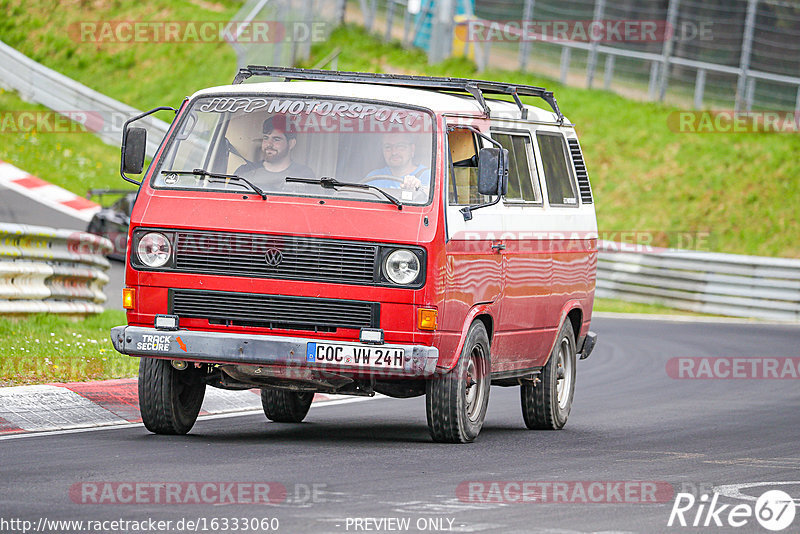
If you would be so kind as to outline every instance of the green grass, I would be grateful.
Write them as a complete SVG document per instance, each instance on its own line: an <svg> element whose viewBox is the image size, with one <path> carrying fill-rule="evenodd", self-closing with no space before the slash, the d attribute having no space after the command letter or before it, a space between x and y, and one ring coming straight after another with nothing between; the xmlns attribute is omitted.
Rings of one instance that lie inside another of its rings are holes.
<svg viewBox="0 0 800 534"><path fill-rule="evenodd" d="M49 0L4 0L5 16L0 19L0 40L39 62L94 89L140 109L149 109L162 105L177 106L187 96L202 88L230 83L236 71L235 53L230 45L224 42L208 43L141 42L130 43L84 42L75 29L80 22L110 21L229 21L242 5L238 0L150 0L146 2L130 0L72 0L61 2Z"/></svg>
<svg viewBox="0 0 800 534"><path fill-rule="evenodd" d="M6 386L41 383L97 380L137 376L138 359L119 354L111 344L109 331L111 327L126 324L125 312L116 310L107 310L101 314L78 320L50 314L43 314L22 318L0 318L0 344L5 348L0 363L0 386Z"/></svg>
<svg viewBox="0 0 800 534"><path fill-rule="evenodd" d="M123 188L127 185L119 176L119 148L105 144L100 138L91 133L78 131L63 134L31 131L15 131L8 123L0 132L0 159L8 162L34 175L81 195L91 188ZM16 94L0 90L0 110L47 112L45 107L24 102ZM16 123L18 127L26 124Z"/></svg>
<svg viewBox="0 0 800 534"><path fill-rule="evenodd" d="M688 311L676 309L660 305L629 302L620 300L596 297L594 300L593 312L605 312L624 313L647 314L682 315L695 316L703 316L706 314L700 314Z"/></svg>
<svg viewBox="0 0 800 534"><path fill-rule="evenodd" d="M698 249L770 256L800 257L800 221L795 204L800 195L800 152L796 134L709 134L673 133L668 126L668 117L676 108L654 103L633 102L609 92L562 86L556 82L533 74L493 70L478 74L471 61L455 58L430 67L423 51L403 49L398 43L386 44L357 27L338 28L327 42L315 45L305 66L311 66L337 46L342 48L338 69L465 76L542 85L555 90L562 109L578 129L593 187L601 236L620 239L619 232L654 232L648 243L659 246L685 246L695 232L702 236ZM143 109L159 105L179 103L183 97L203 87L230 83L236 57L227 43L209 44L148 43L101 45L74 42L66 28L77 20L227 20L240 5L231 0L213 3L203 0L170 2L159 0L147 4L118 0L60 5L58 18L50 16L51 4L42 0L7 2L7 16L0 23L0 38L35 59L121 101ZM32 155L16 154L14 147L0 148L1 158L81 194L90 187L123 185L116 177L117 153L112 157L70 146L70 157L63 154L67 141L59 141L62 150L17 140ZM74 171L74 157L81 153L98 169L87 175ZM531 103L547 107L540 100Z"/></svg>

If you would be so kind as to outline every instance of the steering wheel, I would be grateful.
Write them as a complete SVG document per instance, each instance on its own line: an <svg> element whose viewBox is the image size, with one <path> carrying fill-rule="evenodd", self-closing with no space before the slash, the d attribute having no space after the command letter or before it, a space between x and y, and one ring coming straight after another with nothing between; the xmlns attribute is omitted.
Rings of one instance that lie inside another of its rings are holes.
<svg viewBox="0 0 800 534"><path fill-rule="evenodd" d="M390 175L377 174L369 176L370 180L365 183L369 184L370 181L381 179L389 180L398 183L402 186L406 179ZM428 193L421 189L417 190L411 190L413 202L425 202L428 198ZM401 191L409 191L400 187Z"/></svg>
<svg viewBox="0 0 800 534"><path fill-rule="evenodd" d="M376 174L368 176L369 180L365 183L370 184L368 183L377 179L384 179L396 182L403 184L404 182L404 178L400 178L393 175Z"/></svg>

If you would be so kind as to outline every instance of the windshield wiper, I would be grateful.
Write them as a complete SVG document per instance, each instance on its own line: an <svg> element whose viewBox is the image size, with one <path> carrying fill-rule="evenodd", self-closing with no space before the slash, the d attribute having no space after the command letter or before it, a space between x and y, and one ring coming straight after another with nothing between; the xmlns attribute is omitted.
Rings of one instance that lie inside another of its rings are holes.
<svg viewBox="0 0 800 534"><path fill-rule="evenodd" d="M318 184L325 188L348 187L373 190L377 191L395 205L402 211L404 205L396 198L380 188L369 184L346 182L342 182L332 177L324 177L317 179L291 177L287 176L284 181L288 182L314 184Z"/></svg>
<svg viewBox="0 0 800 534"><path fill-rule="evenodd" d="M189 174L216 179L217 180L208 180L213 183L227 183L231 180L235 180L243 183L250 187L255 192L260 195L263 200L267 200L267 195L263 190L251 182L251 181L237 175L232 175L210 172L203 169L194 169L192 170L162 170L160 174Z"/></svg>

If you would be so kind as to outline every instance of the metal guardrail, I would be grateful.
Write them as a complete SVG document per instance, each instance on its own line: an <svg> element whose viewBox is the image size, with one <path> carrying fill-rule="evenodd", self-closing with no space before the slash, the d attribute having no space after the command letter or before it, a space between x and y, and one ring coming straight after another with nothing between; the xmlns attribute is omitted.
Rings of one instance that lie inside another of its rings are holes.
<svg viewBox="0 0 800 534"><path fill-rule="evenodd" d="M89 233L35 226L0 223L0 315L40 313L54 313L76 315L101 313L106 297L101 288L110 280L105 272L111 266L105 256L112 251L112 243L107 239Z"/></svg>
<svg viewBox="0 0 800 534"><path fill-rule="evenodd" d="M692 251L676 249L654 249L643 251L638 246L603 241L599 243L596 296L652 304L659 304L693 312L800 322L800 260Z"/></svg>
<svg viewBox="0 0 800 534"><path fill-rule="evenodd" d="M74 120L82 121L87 129L97 133L104 142L116 146L121 146L122 126L126 120L142 112L98 92L31 59L4 43L0 42L0 87L18 92L24 100L41 104ZM148 129L147 154L152 158L170 126L165 122L151 116L138 121L137 125Z"/></svg>

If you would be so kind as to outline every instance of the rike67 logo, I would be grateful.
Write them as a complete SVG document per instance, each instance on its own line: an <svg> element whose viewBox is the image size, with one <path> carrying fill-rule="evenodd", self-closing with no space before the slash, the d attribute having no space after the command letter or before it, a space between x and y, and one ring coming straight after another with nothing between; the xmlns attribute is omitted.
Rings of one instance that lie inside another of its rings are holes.
<svg viewBox="0 0 800 534"><path fill-rule="evenodd" d="M740 527L752 525L748 532L752 530L753 519L764 528L771 531L782 531L791 525L795 517L796 510L793 498L785 492L780 490L770 490L760 495L753 505L744 503L735 505L718 503L720 495L715 491L712 496L703 493L698 499L692 493L677 493L667 525L671 527L675 526L708 527L712 526L723 527Z"/></svg>

